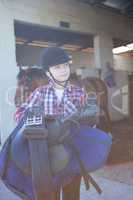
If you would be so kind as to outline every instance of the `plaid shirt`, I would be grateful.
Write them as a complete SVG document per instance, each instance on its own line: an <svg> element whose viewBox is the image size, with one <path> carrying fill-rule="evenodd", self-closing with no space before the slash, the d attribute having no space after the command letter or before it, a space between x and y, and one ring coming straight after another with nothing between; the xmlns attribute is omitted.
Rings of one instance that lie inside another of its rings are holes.
<svg viewBox="0 0 133 200"><path fill-rule="evenodd" d="M34 104L39 105L43 105L44 110L44 114L47 115L54 117L61 116L64 118L69 117L72 113L76 112L78 108L82 106L84 103L86 98L86 94L83 88L81 88L77 86L68 84L65 89L64 92L61 103L57 97L53 86L50 82L48 85L37 88L30 96L25 103L20 106L17 110L14 116L15 120L18 122L23 115L27 107L34 105Z"/></svg>

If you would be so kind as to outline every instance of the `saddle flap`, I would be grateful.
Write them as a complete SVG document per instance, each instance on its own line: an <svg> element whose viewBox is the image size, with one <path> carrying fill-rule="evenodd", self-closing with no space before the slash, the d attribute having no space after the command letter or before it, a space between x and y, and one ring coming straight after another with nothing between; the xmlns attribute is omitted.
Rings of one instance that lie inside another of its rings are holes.
<svg viewBox="0 0 133 200"><path fill-rule="evenodd" d="M50 161L51 169L53 174L57 174L58 173L66 167L70 160L70 156L66 149L65 149L64 145L60 144L56 144L58 145L54 145L49 148Z"/></svg>

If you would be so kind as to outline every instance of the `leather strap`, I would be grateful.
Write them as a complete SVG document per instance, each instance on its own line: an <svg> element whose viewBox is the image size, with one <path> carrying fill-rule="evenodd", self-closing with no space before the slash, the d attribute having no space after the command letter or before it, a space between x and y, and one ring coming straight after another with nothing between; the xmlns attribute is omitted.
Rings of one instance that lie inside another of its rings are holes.
<svg viewBox="0 0 133 200"><path fill-rule="evenodd" d="M86 170L84 164L80 158L80 155L77 149L71 139L72 138L67 137L65 141L71 148L75 155L80 167L82 175L83 176L86 188L86 190L89 190L90 186L89 182L90 183L95 187L96 191L100 194L102 193L102 191L98 184L96 182Z"/></svg>

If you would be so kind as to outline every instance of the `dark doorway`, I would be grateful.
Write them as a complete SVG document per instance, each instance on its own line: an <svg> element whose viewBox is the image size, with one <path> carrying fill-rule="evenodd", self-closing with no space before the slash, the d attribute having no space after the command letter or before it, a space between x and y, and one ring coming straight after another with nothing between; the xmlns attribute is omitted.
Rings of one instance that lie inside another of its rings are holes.
<svg viewBox="0 0 133 200"><path fill-rule="evenodd" d="M42 48L44 48L52 46L58 46L66 50L71 56L71 53L83 52L84 53L92 53L93 49L93 37L95 37L91 34L83 33L79 32L75 32L69 29L70 28L65 28L65 29L60 27L56 28L46 26L42 26L37 24L26 23L26 22L15 21L14 24L14 28L16 40L16 57L18 66L36 66L38 65L38 61L42 51Z"/></svg>

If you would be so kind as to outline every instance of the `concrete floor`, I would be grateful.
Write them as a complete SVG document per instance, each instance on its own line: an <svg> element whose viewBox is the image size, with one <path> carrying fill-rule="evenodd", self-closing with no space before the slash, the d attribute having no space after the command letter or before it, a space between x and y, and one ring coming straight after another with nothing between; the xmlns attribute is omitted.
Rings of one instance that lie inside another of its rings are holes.
<svg viewBox="0 0 133 200"><path fill-rule="evenodd" d="M133 162L129 162L124 164L119 164L110 166L106 166L102 168L96 172L91 175L95 178L95 179L100 185L103 191L101 195L98 194L92 186L90 189L90 191L86 191L84 185L84 184L82 181L81 188L81 200L132 200L133 198ZM0 200L20 200L20 198L15 195L11 192L4 186L2 182L0 182Z"/></svg>

